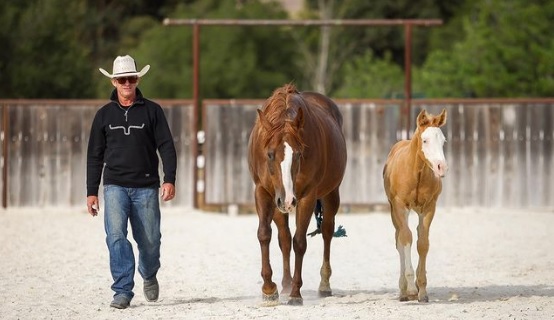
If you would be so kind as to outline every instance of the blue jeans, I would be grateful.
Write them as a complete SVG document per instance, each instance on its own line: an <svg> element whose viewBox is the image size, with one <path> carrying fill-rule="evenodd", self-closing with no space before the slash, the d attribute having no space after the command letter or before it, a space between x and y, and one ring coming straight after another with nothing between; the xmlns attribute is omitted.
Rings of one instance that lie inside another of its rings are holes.
<svg viewBox="0 0 554 320"><path fill-rule="evenodd" d="M152 188L129 188L112 185L104 185L104 200L105 204L104 217L104 222L106 234L106 242L108 247L110 259L110 268L113 279L112 289L116 295L124 295L131 299L135 296L133 292L135 268L135 259L132 246L127 237L129 220L132 229L133 237L137 244L139 255L139 263L138 270L143 279L148 280L155 277L160 267L160 249L161 241L160 222L161 218L158 194L158 189Z"/></svg>

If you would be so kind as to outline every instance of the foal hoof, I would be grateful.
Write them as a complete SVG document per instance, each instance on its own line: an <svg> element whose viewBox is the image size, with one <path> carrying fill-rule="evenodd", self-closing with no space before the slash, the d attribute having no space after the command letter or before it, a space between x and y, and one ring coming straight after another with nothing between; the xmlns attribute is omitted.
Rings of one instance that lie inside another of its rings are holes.
<svg viewBox="0 0 554 320"><path fill-rule="evenodd" d="M303 304L303 298L299 297L290 297L287 304L291 306L302 306Z"/></svg>
<svg viewBox="0 0 554 320"><path fill-rule="evenodd" d="M418 300L418 296L416 295L404 295L399 297L399 301L404 302Z"/></svg>
<svg viewBox="0 0 554 320"><path fill-rule="evenodd" d="M323 297L328 297L332 296L332 291L328 290L330 291L319 291L319 297L325 298Z"/></svg>

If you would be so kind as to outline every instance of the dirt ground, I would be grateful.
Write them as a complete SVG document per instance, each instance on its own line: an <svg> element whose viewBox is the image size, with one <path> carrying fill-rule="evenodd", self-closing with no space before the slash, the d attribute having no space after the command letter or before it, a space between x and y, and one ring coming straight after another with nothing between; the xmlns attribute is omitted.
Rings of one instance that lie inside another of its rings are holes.
<svg viewBox="0 0 554 320"><path fill-rule="evenodd" d="M321 236L308 239L308 248L304 262L303 306L286 306L286 297L281 297L281 305L265 306L261 300L260 251L256 235L258 218L254 215L229 216L225 214L200 212L190 209L165 209L162 213L162 267L158 275L161 287L160 300L154 303L147 303L142 294L142 279L136 274L135 297L127 310L118 310L108 307L112 297L107 248L104 241L103 212L93 218L80 209L51 208L47 209L14 209L0 212L0 319L220 319L402 319L554 319L554 210L456 209L439 208L431 227L430 248L427 267L429 303L397 301L399 261L394 244L394 231L388 212L339 213L335 224L345 226L347 237L333 239L331 255L333 296L319 299L317 292L322 255ZM271 250L274 281L279 284L282 272L280 254L274 232ZM413 249L413 261L417 264L417 254Z"/></svg>

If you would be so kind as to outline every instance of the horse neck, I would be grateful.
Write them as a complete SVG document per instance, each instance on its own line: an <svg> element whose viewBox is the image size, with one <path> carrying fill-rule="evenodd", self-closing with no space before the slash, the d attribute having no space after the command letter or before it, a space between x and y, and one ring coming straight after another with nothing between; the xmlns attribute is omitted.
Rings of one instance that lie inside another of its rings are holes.
<svg viewBox="0 0 554 320"><path fill-rule="evenodd" d="M421 132L418 130L416 130L410 142L410 154L411 162L415 165L413 166L419 170L420 170L425 167L425 162L423 153L421 149Z"/></svg>
<svg viewBox="0 0 554 320"><path fill-rule="evenodd" d="M424 186L429 186L429 181L438 181L440 184L440 180L434 179L434 174L431 169L427 164L422 150L421 149L421 132L416 131L410 143L410 154L411 160L413 164L413 168L416 181L415 202L418 206L424 203L429 195L421 192L421 188Z"/></svg>

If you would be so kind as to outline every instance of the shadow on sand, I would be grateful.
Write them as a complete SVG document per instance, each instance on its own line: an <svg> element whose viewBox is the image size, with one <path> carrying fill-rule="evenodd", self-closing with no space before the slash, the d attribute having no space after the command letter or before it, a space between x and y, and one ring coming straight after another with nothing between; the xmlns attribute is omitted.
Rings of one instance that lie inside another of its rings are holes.
<svg viewBox="0 0 554 320"><path fill-rule="evenodd" d="M554 286L544 285L489 285L491 286L473 287L429 287L428 289L430 304L464 304L476 302L484 302L505 301L515 297L554 297ZM369 302L398 299L398 291L395 289L385 289L373 291L369 290L348 290L334 289L333 296L326 298L319 298L317 290L303 290L302 293L304 300L304 304L316 304L320 301L326 301L330 303L347 304L363 304ZM179 298L160 301L159 304L168 306L175 305L198 304L212 304L228 302L245 302L262 303L262 299L261 295L225 297L214 297L192 298L181 299ZM287 296L280 296L280 305L286 304ZM402 302L404 304L420 304L416 301Z"/></svg>
<svg viewBox="0 0 554 320"><path fill-rule="evenodd" d="M489 285L491 286L471 287L428 287L428 294L431 303L460 304L478 302L504 301L514 297L531 297L535 296L542 297L554 297L554 286L550 285ZM360 300L368 301L372 301L392 298L395 301L398 297L398 289L384 289L379 291L363 290L335 290L334 295L335 298L348 297L359 295L368 295L367 299L360 298ZM410 303L417 303L417 301L407 302Z"/></svg>

